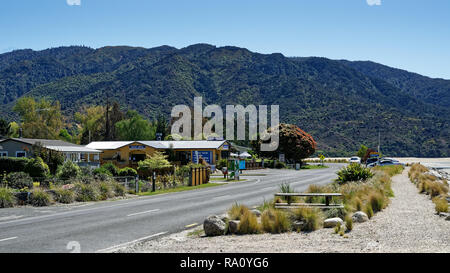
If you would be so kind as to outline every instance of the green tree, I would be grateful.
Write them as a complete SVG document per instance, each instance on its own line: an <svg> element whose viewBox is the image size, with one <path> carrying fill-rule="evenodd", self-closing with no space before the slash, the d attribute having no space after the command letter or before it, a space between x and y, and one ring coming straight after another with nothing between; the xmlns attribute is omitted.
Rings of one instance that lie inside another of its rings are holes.
<svg viewBox="0 0 450 273"><path fill-rule="evenodd" d="M105 107L101 106L83 106L80 112L75 113L75 120L79 123L78 127L81 132L80 141L81 144L87 144L93 141L99 141L104 140L105 123L104 120Z"/></svg>
<svg viewBox="0 0 450 273"><path fill-rule="evenodd" d="M138 162L138 169L141 170L145 171L150 170L156 170L164 168L171 167L172 166L168 160L167 161L168 156L159 151L155 151L150 158Z"/></svg>
<svg viewBox="0 0 450 273"><path fill-rule="evenodd" d="M13 109L16 112L20 115L22 120L23 136L27 138L53 139L57 139L64 123L62 117L60 104L58 101L52 102L45 99L41 99L38 101L31 97L23 97L19 99Z"/></svg>
<svg viewBox="0 0 450 273"><path fill-rule="evenodd" d="M0 137L8 137L10 133L10 125L7 121L2 118L0 118Z"/></svg>
<svg viewBox="0 0 450 273"><path fill-rule="evenodd" d="M146 120L135 111L129 110L126 115L125 119L121 121L116 123L115 125L117 129L119 140L155 140L156 127L151 124L148 120Z"/></svg>
<svg viewBox="0 0 450 273"><path fill-rule="evenodd" d="M168 123L165 117L162 113L159 113L155 122L153 123L156 124L156 133L160 133L162 134L161 139L165 139L165 137L169 134L169 130Z"/></svg>
<svg viewBox="0 0 450 273"><path fill-rule="evenodd" d="M20 126L15 122L12 122L8 125L10 125L9 137L15 137L15 138L19 137L19 130Z"/></svg>
<svg viewBox="0 0 450 273"><path fill-rule="evenodd" d="M368 148L369 147L364 146L366 145L361 145L360 148L357 153L357 156L361 158L362 160L365 156L367 152Z"/></svg>

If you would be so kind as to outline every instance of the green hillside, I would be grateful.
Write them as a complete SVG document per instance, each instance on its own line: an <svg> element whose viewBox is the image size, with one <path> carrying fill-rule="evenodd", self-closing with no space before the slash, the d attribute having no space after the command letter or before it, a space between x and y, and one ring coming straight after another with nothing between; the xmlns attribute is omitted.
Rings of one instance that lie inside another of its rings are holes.
<svg viewBox="0 0 450 273"><path fill-rule="evenodd" d="M0 55L0 114L11 119L17 118L11 110L17 98L26 95L56 99L60 100L64 113L70 118L81 105L103 103L107 96L118 100L124 108L134 109L148 117L153 117L158 110L168 114L175 104L192 104L194 96L203 96L205 103L222 105L231 104L279 104L281 121L296 124L314 136L320 148L327 156L352 155L360 144L376 147L379 128L382 134L382 152L391 156L427 156L431 157L450 156L450 131L449 126L450 112L445 101L433 99L450 94L447 88L449 81L443 80L441 85L434 83L433 88L418 88L417 84L409 84L417 88L408 87L408 79L402 76L395 80L395 73L390 77L380 73L373 73L361 63L338 61L321 58L288 58L280 54L258 54L243 48L231 47L217 47L205 44L198 44L181 49L165 46L150 49L127 47L107 47L94 50L86 47L64 47L40 51L22 50Z"/></svg>

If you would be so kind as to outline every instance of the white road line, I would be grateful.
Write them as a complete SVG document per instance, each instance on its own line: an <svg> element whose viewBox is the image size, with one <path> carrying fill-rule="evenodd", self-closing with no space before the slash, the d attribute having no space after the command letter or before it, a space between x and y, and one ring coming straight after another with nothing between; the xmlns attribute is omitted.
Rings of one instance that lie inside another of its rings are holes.
<svg viewBox="0 0 450 273"><path fill-rule="evenodd" d="M144 211L142 212L134 213L127 215L127 217L132 216L143 214L148 213L159 211L161 209L154 209L152 210Z"/></svg>
<svg viewBox="0 0 450 273"><path fill-rule="evenodd" d="M156 234L155 234L144 237L128 242L117 245L103 249L99 250L96 251L96 253L106 252L110 250L112 250L116 248L121 248L131 244L137 243L138 242L147 240L151 238L166 234L168 232L161 232Z"/></svg>
<svg viewBox="0 0 450 273"><path fill-rule="evenodd" d="M211 199L212 200L221 199L229 197L231 195L221 195L223 196L218 196Z"/></svg>
<svg viewBox="0 0 450 273"><path fill-rule="evenodd" d="M6 241L16 239L19 237L9 237L11 238L0 239L0 242Z"/></svg>

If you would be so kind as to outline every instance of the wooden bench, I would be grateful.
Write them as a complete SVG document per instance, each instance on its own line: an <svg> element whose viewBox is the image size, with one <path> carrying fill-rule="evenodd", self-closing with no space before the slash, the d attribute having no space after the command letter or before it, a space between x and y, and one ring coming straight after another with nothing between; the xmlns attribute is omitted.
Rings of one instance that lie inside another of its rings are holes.
<svg viewBox="0 0 450 273"><path fill-rule="evenodd" d="M292 202L284 203L275 203L275 208L283 209L287 209L305 207L314 207L323 209L340 208L340 209L344 208L344 204L330 204L331 198L334 197L342 197L342 194L338 193L276 193L275 196L290 197L290 196L309 197L325 197L325 204L319 203L290 203Z"/></svg>

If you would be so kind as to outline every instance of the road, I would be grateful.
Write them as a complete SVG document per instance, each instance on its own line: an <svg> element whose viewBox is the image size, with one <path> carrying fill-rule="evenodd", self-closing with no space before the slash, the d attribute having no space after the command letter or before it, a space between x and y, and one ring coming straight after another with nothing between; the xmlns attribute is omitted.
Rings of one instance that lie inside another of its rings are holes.
<svg viewBox="0 0 450 273"><path fill-rule="evenodd" d="M113 201L93 202L80 205L64 205L36 208L30 206L4 209L0 209L0 252L14 253L23 252L70 252L74 251L87 252L105 252L117 246L141 240L154 238L168 234L181 231L196 224L201 224L205 217L212 214L223 214L235 202L251 206L259 205L265 200L271 199L282 182L288 182L298 191L303 191L311 184L323 185L331 182L336 176L336 172L343 164L329 164L329 168L309 170L264 170L246 171L247 174L265 174L265 176L241 176L248 181L230 183L219 186L180 192Z"/></svg>

